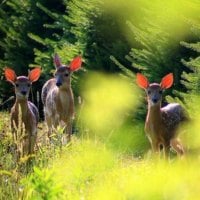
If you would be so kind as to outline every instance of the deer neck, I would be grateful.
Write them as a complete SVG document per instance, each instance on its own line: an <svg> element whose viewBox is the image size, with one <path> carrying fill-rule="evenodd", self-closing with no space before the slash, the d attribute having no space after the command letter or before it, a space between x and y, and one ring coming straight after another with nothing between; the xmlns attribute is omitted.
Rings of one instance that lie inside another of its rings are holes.
<svg viewBox="0 0 200 200"><path fill-rule="evenodd" d="M21 100L17 99L16 98L15 106L17 107L17 111L20 107L22 115L23 118L27 116L28 110L28 100L26 99Z"/></svg>
<svg viewBox="0 0 200 200"><path fill-rule="evenodd" d="M69 96L71 94L72 90L70 85L68 85L64 87L58 89L58 92L59 96Z"/></svg>
<svg viewBox="0 0 200 200"><path fill-rule="evenodd" d="M159 104L152 106L148 104L148 111L146 121L152 123L158 124L162 121L161 110L160 111L161 107L161 105L159 102Z"/></svg>
<svg viewBox="0 0 200 200"><path fill-rule="evenodd" d="M59 101L61 105L62 109L68 109L69 105L71 101L72 98L73 100L73 95L72 90L70 85L67 85L67 87L61 88L60 87L58 91Z"/></svg>
<svg viewBox="0 0 200 200"><path fill-rule="evenodd" d="M66 82L65 81L61 87L60 86L58 90L59 92L60 93L69 93L67 92L71 91L71 82L70 77Z"/></svg>
<svg viewBox="0 0 200 200"><path fill-rule="evenodd" d="M73 109L73 95L71 87L70 86L64 89L59 88L58 92L57 105L56 105L60 115L61 119L65 119L68 118L68 114L70 111L70 109Z"/></svg>

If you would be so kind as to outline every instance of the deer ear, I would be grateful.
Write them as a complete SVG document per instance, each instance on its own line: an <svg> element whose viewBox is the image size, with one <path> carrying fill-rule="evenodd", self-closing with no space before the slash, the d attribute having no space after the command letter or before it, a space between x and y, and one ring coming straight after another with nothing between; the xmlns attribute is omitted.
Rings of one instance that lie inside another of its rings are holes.
<svg viewBox="0 0 200 200"><path fill-rule="evenodd" d="M6 67L4 70L5 76L7 81L8 81L12 83L14 83L16 81L17 77L15 71L11 69Z"/></svg>
<svg viewBox="0 0 200 200"><path fill-rule="evenodd" d="M62 66L61 60L58 54L56 53L54 56L54 63L56 68L57 68L61 66Z"/></svg>
<svg viewBox="0 0 200 200"><path fill-rule="evenodd" d="M167 89L171 87L173 83L173 75L174 74L170 73L168 74L162 78L160 85L162 89Z"/></svg>
<svg viewBox="0 0 200 200"><path fill-rule="evenodd" d="M72 72L77 70L80 69L80 68L82 64L82 60L81 56L78 56L74 58L71 62L69 66L70 67L70 71L72 71Z"/></svg>
<svg viewBox="0 0 200 200"><path fill-rule="evenodd" d="M148 79L143 75L139 73L137 73L136 80L137 83L139 87L143 88L144 89L148 88L149 84Z"/></svg>
<svg viewBox="0 0 200 200"><path fill-rule="evenodd" d="M28 77L31 82L34 82L38 80L40 76L41 72L41 69L38 67L30 71Z"/></svg>

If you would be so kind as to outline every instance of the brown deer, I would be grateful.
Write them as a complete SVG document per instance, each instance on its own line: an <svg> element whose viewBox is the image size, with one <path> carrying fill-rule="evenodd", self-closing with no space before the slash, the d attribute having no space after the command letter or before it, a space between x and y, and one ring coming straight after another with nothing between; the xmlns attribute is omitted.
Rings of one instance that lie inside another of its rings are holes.
<svg viewBox="0 0 200 200"><path fill-rule="evenodd" d="M70 64L69 66L65 65L62 64L60 59L58 55L56 53L54 57L54 62L56 70L55 73L55 77L47 81L44 85L42 89L42 101L44 105L44 110L45 118L48 128L48 136L50 137L52 133L53 128L56 128L60 123L60 126L63 122L65 126L65 132L67 135L67 140L69 141L71 140L72 128L72 121L74 117L74 99L72 90L71 85L71 76L72 72L76 71L81 67L82 61L81 57L79 56L73 59Z"/></svg>
<svg viewBox="0 0 200 200"><path fill-rule="evenodd" d="M171 147L180 155L184 155L184 150L182 145L179 140L177 134L177 129L181 122L186 120L186 116L182 107L177 103L171 103L166 106L161 108L162 94L164 90L170 88L173 83L173 74L171 73L163 77L160 84L156 83L149 84L148 80L143 74L137 73L137 84L146 91L148 104L148 112L146 118L145 127L145 131L150 142L153 152L160 152L160 147L164 148L164 155L168 158L170 147Z"/></svg>
<svg viewBox="0 0 200 200"><path fill-rule="evenodd" d="M23 123L25 130L25 135L23 139L23 155L25 155L32 154L34 151L34 147L36 142L37 132L37 124L39 120L39 115L37 107L31 102L28 99L29 94L32 83L38 80L40 76L41 72L41 68L36 68L30 71L28 77L26 76L18 76L17 78L15 71L9 68L5 68L5 74L6 80L10 82L14 85L16 98L15 102L12 108L11 109L11 127L13 135L13 139L16 140L18 139L17 131L16 128L22 127ZM21 117L20 114L20 110L18 109L21 109ZM19 124L19 122L22 122L22 124Z"/></svg>

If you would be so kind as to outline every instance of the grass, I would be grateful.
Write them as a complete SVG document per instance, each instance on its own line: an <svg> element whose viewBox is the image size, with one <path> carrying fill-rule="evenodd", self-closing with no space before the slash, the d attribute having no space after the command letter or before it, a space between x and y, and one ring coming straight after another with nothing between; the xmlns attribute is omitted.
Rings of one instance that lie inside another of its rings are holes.
<svg viewBox="0 0 200 200"><path fill-rule="evenodd" d="M1 139L0 162L1 166L0 173L0 199L70 199L74 200L83 199L106 199L110 200L123 199L181 199L192 200L199 199L200 195L198 195L200 174L199 170L200 160L198 156L187 155L184 159L171 158L170 162L151 157L147 152L148 147L145 142L143 147L146 151L141 151L141 148L134 143L140 142L137 140L130 144L130 149L127 149L121 140L117 143L116 136L108 141L101 137L89 138L87 137L73 136L72 145L61 146L62 148L57 144L48 145L43 143L37 151L33 165L28 167L22 161L16 163L14 158L9 148L12 143L9 131L1 133ZM9 121L8 113L0 113L5 118L4 123L1 122L1 128L6 126L3 124ZM43 135L44 127L42 122L39 135ZM136 131L133 134L135 138L141 130L137 127ZM127 138L123 141L127 144ZM144 137L139 139L145 140Z"/></svg>
<svg viewBox="0 0 200 200"><path fill-rule="evenodd" d="M200 198L199 191L199 186L200 174L199 167L200 163L199 150L200 145L198 115L195 123L187 127L183 127L180 131L184 145L187 149L187 153L185 157L181 159L177 158L173 152L169 161L153 157L149 151L150 146L144 133L144 124L140 122L131 120L130 113L136 104L124 105L125 103L134 101L135 96L138 97L138 93L132 96L123 94L123 98L119 98L119 104L112 104L113 96L117 97L118 91L111 88L128 87L123 91L130 93L129 87L126 82L117 81L111 78L98 77L98 83L105 82L105 87L101 87L97 85L93 88L87 89L87 100L84 104L84 108L80 106L79 114L76 118L76 125L79 130L72 138L72 145L64 145L60 142L61 134L61 129L57 130L57 135L53 138L53 142L50 144L46 142L47 131L44 122L40 123L39 127L37 148L31 164L27 164L27 158L22 158L17 162L9 126L9 116L7 112L0 112L0 199L17 200L15 199L36 200L66 199L73 200L79 199L90 200L125 200L123 199L132 200L151 200L175 199L194 200ZM105 104L107 111L112 110L108 115L102 115L101 111ZM100 93L101 100L97 97ZM93 113L97 113L93 119ZM93 122L91 126L89 122Z"/></svg>

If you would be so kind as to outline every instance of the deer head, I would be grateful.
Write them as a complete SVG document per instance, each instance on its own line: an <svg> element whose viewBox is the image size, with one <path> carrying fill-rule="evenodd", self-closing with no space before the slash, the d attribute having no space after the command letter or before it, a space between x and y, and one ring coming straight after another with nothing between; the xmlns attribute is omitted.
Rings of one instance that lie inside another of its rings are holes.
<svg viewBox="0 0 200 200"><path fill-rule="evenodd" d="M152 106L156 105L161 103L163 90L167 89L171 87L173 83L173 74L171 73L163 77L160 83L161 84L155 83L150 84L147 78L143 75L139 73L138 73L136 78L138 86L142 88L146 91L147 96L149 105Z"/></svg>
<svg viewBox="0 0 200 200"><path fill-rule="evenodd" d="M15 71L9 68L5 68L4 73L5 71L5 76L7 81L11 82L15 87L15 90L16 98L21 100L26 99L28 99L29 94L30 90L30 88L33 82L37 81L39 78L41 73L41 69L39 67L30 71L28 76L18 76L17 78Z"/></svg>
<svg viewBox="0 0 200 200"><path fill-rule="evenodd" d="M75 57L71 62L69 66L65 65L62 64L59 56L57 55L59 54L55 54L54 58L54 62L56 69L55 76L56 82L56 86L60 88L61 89L63 89L69 86L70 84L70 79L71 73L80 69L82 62L82 58L79 56Z"/></svg>

